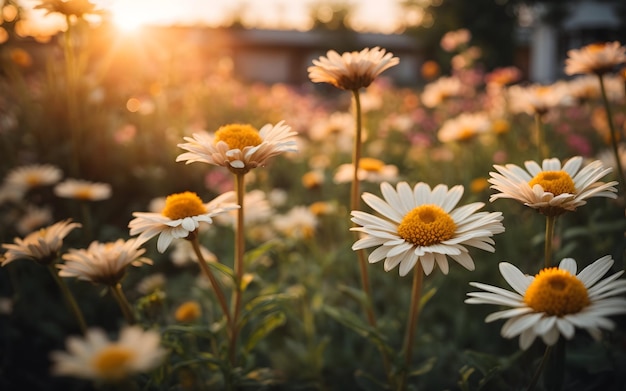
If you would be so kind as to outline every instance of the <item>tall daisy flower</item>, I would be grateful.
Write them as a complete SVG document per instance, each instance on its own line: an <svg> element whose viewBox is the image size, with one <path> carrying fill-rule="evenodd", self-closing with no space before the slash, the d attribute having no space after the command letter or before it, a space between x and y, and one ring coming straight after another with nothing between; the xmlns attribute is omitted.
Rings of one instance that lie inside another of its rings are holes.
<svg viewBox="0 0 626 391"><path fill-rule="evenodd" d="M107 286L118 303L127 321L132 324L136 321L132 308L121 289L121 281L125 274L127 266L131 264L138 266L142 264L153 264L149 258L140 257L146 250L139 247L141 243L136 238L125 241L121 239L114 242L102 243L95 241L91 243L87 249L71 249L61 257L66 262L57 266L60 270L59 277L75 277L79 279Z"/></svg>
<svg viewBox="0 0 626 391"><path fill-rule="evenodd" d="M577 265L574 259L566 258L561 261L558 267L544 268L535 276L526 275L513 265L505 262L500 263L499 267L501 274L514 291L510 291L490 285L474 282L469 285L484 290L480 292L470 292L465 302L469 304L492 304L511 308L490 314L484 321L489 322L501 319L507 319L501 330L501 335L506 338L520 337L519 344L521 349L528 349L536 338L540 337L547 346L555 345L561 335L568 339L573 339L576 328L586 329L595 340L601 339L601 329L612 330L615 324L606 316L626 313L626 299L622 297L614 297L626 292L626 280L617 280L623 273L622 270L606 278L601 279L611 268L614 262L611 256L604 256L577 273Z"/></svg>
<svg viewBox="0 0 626 391"><path fill-rule="evenodd" d="M86 331L86 324L81 311L74 297L68 287L59 276L55 267L55 264L59 258L60 252L65 238L73 229L81 227L81 224L72 221L68 219L54 224L31 233L22 239L16 237L13 244L1 244L6 251L0 260L1 265L4 266L13 261L19 259L29 259L43 265L47 266L52 276L58 285L69 308L75 317L82 331Z"/></svg>
<svg viewBox="0 0 626 391"><path fill-rule="evenodd" d="M467 269L472 271L475 266L466 246L476 247L490 252L494 251L492 235L504 232L501 212L476 212L485 205L478 202L455 208L463 194L463 186L457 185L450 189L446 186L441 184L431 189L429 185L419 182L412 190L407 182L400 182L395 189L388 183L381 183L382 198L366 192L361 198L382 217L359 211L352 211L352 221L359 226L351 229L367 234L352 245L353 250L377 247L368 257L370 264L384 260L384 270L389 271L399 265L399 274L404 277L419 261L426 275L430 274L436 263L443 273L447 274L449 270L447 258L450 257Z"/></svg>
<svg viewBox="0 0 626 391"><path fill-rule="evenodd" d="M613 71L616 66L626 63L626 47L622 46L618 41L606 42L590 44L579 49L572 49L567 52L568 57L565 62L565 73L568 75L583 74L604 74Z"/></svg>
<svg viewBox="0 0 626 391"><path fill-rule="evenodd" d="M318 60L313 60L313 66L308 67L307 71L312 82L319 83L328 83L340 89L353 91L368 87L382 72L398 64L399 59L380 47L366 48L360 51L346 52L341 55L333 50L329 50L325 56L321 56Z"/></svg>
<svg viewBox="0 0 626 391"><path fill-rule="evenodd" d="M570 159L564 165L557 158L544 159L541 166L533 161L526 161L524 165L526 170L514 164L500 165L493 165L497 172L490 172L491 177L488 181L492 184L491 188L500 191L489 198L491 202L500 198L509 198L514 199L548 216L556 216L569 211L573 211L585 204L589 198L596 197L616 198L616 181L606 183L598 181L613 170L609 167L605 168L599 160L590 163L582 168L583 158L579 156Z"/></svg>
<svg viewBox="0 0 626 391"><path fill-rule="evenodd" d="M597 75L608 124L610 128L610 133L614 156L620 181L622 182L622 186L626 185L626 175L622 166L620 163L618 147L618 133L613 122L613 117L611 107L608 96L604 75L612 71L618 66L626 63L626 47L622 46L616 41L614 42L600 43L588 45L580 49L568 51L568 57L566 61L565 73L569 75L580 74L593 74Z"/></svg>
<svg viewBox="0 0 626 391"><path fill-rule="evenodd" d="M175 238L186 238L193 232L197 230L201 222L212 223L212 217L230 210L238 208L236 204L232 203L234 196L234 192L227 192L217 197L208 203L204 203L196 193L190 192L185 192L170 195L166 199L165 206L161 213L139 212L133 212L134 219L129 222L130 236L138 235L138 243L144 243L158 234L157 248L159 252L163 253Z"/></svg>
<svg viewBox="0 0 626 391"><path fill-rule="evenodd" d="M166 350L160 346L161 339L159 333L153 330L145 331L137 326L127 326L121 329L119 337L116 341L110 340L102 329L89 329L84 338L74 337L69 337L66 342L66 351L52 351L51 356L53 364L52 373L57 376L66 376L112 382L120 381L138 373L143 373L153 369L160 365L166 354Z"/></svg>
<svg viewBox="0 0 626 391"><path fill-rule="evenodd" d="M81 223L72 222L69 220L65 220L33 232L23 238L15 238L13 244L2 244L2 248L6 250L2 264L4 266L18 259L30 259L44 265L52 264L57 259L65 237L74 229L81 227Z"/></svg>
<svg viewBox="0 0 626 391"><path fill-rule="evenodd" d="M62 255L62 259L66 262L57 266L60 270L59 275L62 277L76 277L81 280L112 286L120 282L124 275L128 265L140 266L142 264L152 264L152 260L140 256L145 253L145 249L139 247L140 243L135 239L131 239L127 241L119 239L114 242L103 243L95 241L90 244L87 249L70 249L68 253Z"/></svg>
<svg viewBox="0 0 626 391"><path fill-rule="evenodd" d="M234 173L245 173L254 168L265 165L268 159L284 152L297 152L296 142L294 138L296 132L291 131L291 127L281 121L275 125L267 124L259 130L248 124L231 124L220 127L214 134L203 132L194 133L192 137L185 137L186 142L177 146L189 152L181 154L176 158L177 162L184 161L188 164L195 162L199 162L226 167Z"/></svg>

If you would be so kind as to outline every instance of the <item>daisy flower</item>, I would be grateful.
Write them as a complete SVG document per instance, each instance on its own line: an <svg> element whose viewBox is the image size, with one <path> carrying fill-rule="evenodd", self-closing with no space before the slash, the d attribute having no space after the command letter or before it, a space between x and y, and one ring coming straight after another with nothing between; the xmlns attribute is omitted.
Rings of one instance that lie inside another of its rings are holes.
<svg viewBox="0 0 626 391"><path fill-rule="evenodd" d="M500 191L489 198L491 202L500 198L509 198L517 200L545 215L557 216L568 211L573 211L586 203L588 198L595 197L617 198L616 181L606 183L597 181L611 172L612 168L605 168L599 160L592 162L581 169L583 158L578 156L568 160L563 166L557 158L543 160L542 165L532 161L525 161L525 170L513 164L502 165L493 165L498 172L490 172L490 177L491 188Z"/></svg>
<svg viewBox="0 0 626 391"><path fill-rule="evenodd" d="M465 88L459 77L450 77L444 76L439 78L435 81L427 84L424 88L424 90L421 96L422 103L429 108L434 108L441 104L449 98L460 96L464 94Z"/></svg>
<svg viewBox="0 0 626 391"><path fill-rule="evenodd" d="M153 330L144 331L139 326L127 326L120 330L119 340L114 341L109 340L103 330L94 328L87 331L85 337L69 337L66 341L66 351L55 351L51 353L51 359L53 363L52 374L59 376L66 376L114 382L124 379L134 374L148 371L160 365L165 356L166 352L160 345L161 339L159 333Z"/></svg>
<svg viewBox="0 0 626 391"><path fill-rule="evenodd" d="M264 191L256 189L245 194L244 199L244 209L246 212L244 216L244 225L247 226L266 223L265 222L275 213ZM231 210L225 213L215 216L215 222L218 224L234 227L236 224L237 214L238 210Z"/></svg>
<svg viewBox="0 0 626 391"><path fill-rule="evenodd" d="M485 292L470 292L465 302L469 304L492 304L511 308L490 314L484 321L490 322L500 319L507 319L501 331L501 335L506 338L520 337L519 342L521 349L527 349L537 337L541 337L545 345L554 345L562 334L567 339L573 339L576 327L586 329L595 340L600 339L601 335L600 329L610 330L615 326L606 316L626 313L626 299L616 296L626 292L626 280L617 280L624 272L620 271L602 280L601 279L610 269L614 262L611 256L604 256L585 268L577 274L577 265L574 259L566 258L561 261L558 267L545 268L534 276L525 275L511 263L501 262L499 268L502 275L515 292L489 285L475 282L469 284Z"/></svg>
<svg viewBox="0 0 626 391"><path fill-rule="evenodd" d="M152 260L140 256L145 253L145 249L139 247L140 243L135 239L131 239L127 241L120 239L114 242L102 243L95 241L90 244L87 249L70 249L68 253L63 254L62 258L66 263L57 265L60 277L76 277L81 280L112 286L120 282L126 271L126 267L130 264L137 266L144 264L152 264Z"/></svg>
<svg viewBox="0 0 626 391"><path fill-rule="evenodd" d="M77 179L66 179L66 180L56 185L53 192L59 197L87 201L98 201L107 199L111 197L111 186L105 183L95 182Z"/></svg>
<svg viewBox="0 0 626 391"><path fill-rule="evenodd" d="M384 181L396 181L398 177L398 168L394 165L388 165L379 159L371 158L361 158L359 161L359 168L357 171L357 176L359 181L365 181L375 183L380 183ZM334 183L345 183L353 181L354 169L354 165L350 163L351 164L343 164L338 167L334 177Z"/></svg>
<svg viewBox="0 0 626 391"><path fill-rule="evenodd" d="M178 156L175 161L185 161L187 165L194 162L201 162L226 167L235 173L245 173L252 169L265 164L269 158L278 155L283 152L297 152L296 141L292 138L297 134L281 121L275 125L267 124L259 130L247 124L231 124L220 127L212 136L206 132L193 133L193 137L185 137L186 143L178 144L179 148L189 151Z"/></svg>
<svg viewBox="0 0 626 391"><path fill-rule="evenodd" d="M287 214L276 216L273 221L273 225L275 229L286 237L296 239L309 239L313 237L318 224L318 219L307 206L294 206Z"/></svg>
<svg viewBox="0 0 626 391"><path fill-rule="evenodd" d="M571 104L574 98L570 94L567 82L562 81L549 85L532 84L527 86L513 85L507 88L509 107L512 113L525 113L529 115L545 115L550 109Z"/></svg>
<svg viewBox="0 0 626 391"><path fill-rule="evenodd" d="M5 184L26 190L42 186L53 185L61 180L63 173L59 168L50 164L36 164L32 165L28 165L15 168L8 173L5 178Z"/></svg>
<svg viewBox="0 0 626 391"><path fill-rule="evenodd" d="M165 205L161 213L133 212L134 219L129 222L130 236L139 234L138 241L140 245L158 234L157 250L163 254L174 238L186 238L193 232L197 230L201 222L212 223L212 217L229 210L240 208L234 202L234 191L222 194L207 204L203 203L196 193L188 192L173 194L167 197Z"/></svg>
<svg viewBox="0 0 626 391"><path fill-rule="evenodd" d="M69 220L65 220L31 233L22 239L16 237L13 244L1 244L6 251L1 265L3 266L17 259L30 259L42 264L50 264L56 259L63 244L63 240L72 230L81 226L81 224Z"/></svg>
<svg viewBox="0 0 626 391"><path fill-rule="evenodd" d="M313 66L308 67L307 71L312 82L317 83L328 83L340 89L353 91L367 87L384 71L400 63L398 58L378 47L366 48L360 51L346 52L340 55L336 51L332 50L328 51L326 56L322 56L318 59L313 61Z"/></svg>
<svg viewBox="0 0 626 391"><path fill-rule="evenodd" d="M612 71L617 66L626 63L626 47L622 46L618 41L610 42L590 44L579 49L572 49L567 52L568 57L565 62L565 73L568 75L581 74L597 74L601 75Z"/></svg>
<svg viewBox="0 0 626 391"><path fill-rule="evenodd" d="M395 190L388 182L381 183L382 199L370 193L363 193L362 200L383 217L359 211L352 211L352 221L359 226L350 229L367 234L352 245L352 250L359 250L371 247L377 247L368 257L370 264L384 260L384 270L389 271L399 265L399 274L404 277L420 261L426 275L431 273L436 263L444 274L448 274L449 268L447 258L449 256L468 270L474 270L474 264L466 246L476 247L490 252L494 251L492 235L504 232L501 212L475 212L485 204L478 202L455 208L465 191L459 184L450 189L441 183L432 189L426 183L417 183L413 189L405 182L400 182Z"/></svg>
<svg viewBox="0 0 626 391"><path fill-rule="evenodd" d="M486 113L482 113L463 113L456 117L445 121L438 132L438 138L441 142L466 141L472 140L479 135L487 132L493 128L490 120Z"/></svg>

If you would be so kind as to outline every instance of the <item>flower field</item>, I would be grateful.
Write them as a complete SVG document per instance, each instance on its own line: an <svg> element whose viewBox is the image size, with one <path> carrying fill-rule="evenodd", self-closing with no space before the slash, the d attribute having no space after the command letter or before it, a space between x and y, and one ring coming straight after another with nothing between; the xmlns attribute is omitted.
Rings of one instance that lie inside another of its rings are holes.
<svg viewBox="0 0 626 391"><path fill-rule="evenodd" d="M385 74L403 60L380 46L341 54L332 49L304 69L311 79L304 86L242 82L226 61L213 61L204 72L189 72L188 58L171 59L153 67L112 59L80 41L103 33L87 27L80 11L50 8L67 16L68 28L54 44L0 46L0 133L2 150L0 203L0 390L622 390L626 381L626 281L622 275L625 267L626 47L615 41L572 49L563 70L568 76L549 85L528 84L514 66L485 71L467 30L452 31L441 40L442 49L455 55L451 64L426 63L421 72L426 81L418 87L397 86Z"/></svg>

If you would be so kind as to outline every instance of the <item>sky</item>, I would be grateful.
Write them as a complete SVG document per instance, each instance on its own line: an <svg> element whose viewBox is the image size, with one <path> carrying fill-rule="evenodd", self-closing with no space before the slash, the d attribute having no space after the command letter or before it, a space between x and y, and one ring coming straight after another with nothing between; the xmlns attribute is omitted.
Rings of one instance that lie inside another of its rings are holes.
<svg viewBox="0 0 626 391"><path fill-rule="evenodd" d="M114 22L123 28L131 28L147 24L199 24L213 26L228 24L234 15L238 15L244 23L264 28L282 28L304 30L309 28L309 11L312 4L320 3L324 4L341 3L353 5L354 11L353 27L360 30L390 33L396 29L398 18L402 16L397 0L289 0L90 0L100 7L112 12ZM59 21L54 17L42 17L43 12L34 12L31 16L42 29ZM27 10L40 2L37 0L21 0Z"/></svg>

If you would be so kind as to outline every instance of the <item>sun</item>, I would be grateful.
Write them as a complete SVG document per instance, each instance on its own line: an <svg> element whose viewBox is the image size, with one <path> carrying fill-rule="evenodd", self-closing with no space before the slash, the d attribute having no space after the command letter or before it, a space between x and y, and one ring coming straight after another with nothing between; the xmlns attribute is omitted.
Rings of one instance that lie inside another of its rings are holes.
<svg viewBox="0 0 626 391"><path fill-rule="evenodd" d="M162 16L163 11L161 8L152 6L141 1L135 0L131 1L120 1L113 4L109 7L113 24L122 32L135 32L147 25L157 22Z"/></svg>
<svg viewBox="0 0 626 391"><path fill-rule="evenodd" d="M117 13L119 14L113 13L113 23L117 29L123 32L129 32L127 33L136 32L144 26L146 22L133 16L133 15Z"/></svg>

